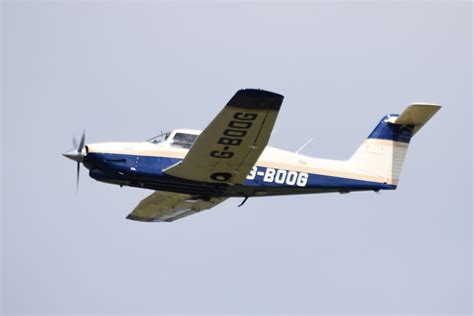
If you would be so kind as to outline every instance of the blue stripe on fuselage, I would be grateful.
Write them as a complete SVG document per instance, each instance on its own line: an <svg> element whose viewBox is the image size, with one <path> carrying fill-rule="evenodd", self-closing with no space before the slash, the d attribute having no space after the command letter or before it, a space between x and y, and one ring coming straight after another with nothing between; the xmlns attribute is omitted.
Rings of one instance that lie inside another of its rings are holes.
<svg viewBox="0 0 474 316"><path fill-rule="evenodd" d="M249 175L243 185L245 186L263 188L275 188L279 187L300 189L304 188L339 189L368 190L391 189L396 189L396 186L382 183L330 176L277 169L257 166ZM156 180L162 182L164 177L170 177L163 174L163 170L181 161L181 159L173 158L101 153L89 153L84 160L86 165L93 165L92 169L99 169L101 172L90 172L91 177L95 178L95 174L112 179L116 179L121 181L128 180L132 181L143 178Z"/></svg>

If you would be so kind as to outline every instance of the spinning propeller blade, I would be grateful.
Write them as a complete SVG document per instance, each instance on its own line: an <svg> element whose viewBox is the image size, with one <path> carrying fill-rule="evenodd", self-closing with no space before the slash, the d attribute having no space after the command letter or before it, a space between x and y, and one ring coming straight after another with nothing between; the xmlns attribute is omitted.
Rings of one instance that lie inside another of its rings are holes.
<svg viewBox="0 0 474 316"><path fill-rule="evenodd" d="M85 143L85 130L84 130L81 137L79 144L77 144L77 141L74 136L72 141L73 143L74 149L70 150L62 155L66 157L77 162L76 181L76 190L77 192L79 186L80 172L80 163L83 162L84 158L87 155L83 151Z"/></svg>
<svg viewBox="0 0 474 316"><path fill-rule="evenodd" d="M77 162L77 166L76 181L76 192L78 192L79 185L80 173L80 162Z"/></svg>
<svg viewBox="0 0 474 316"><path fill-rule="evenodd" d="M82 152L83 146L84 148L85 140L85 130L83 130L83 131L79 145L77 148L77 150L79 153Z"/></svg>

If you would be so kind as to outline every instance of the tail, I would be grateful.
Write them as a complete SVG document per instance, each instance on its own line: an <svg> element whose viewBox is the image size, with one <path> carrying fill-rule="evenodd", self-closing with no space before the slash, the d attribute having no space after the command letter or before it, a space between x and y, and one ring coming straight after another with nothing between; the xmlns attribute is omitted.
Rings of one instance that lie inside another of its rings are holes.
<svg viewBox="0 0 474 316"><path fill-rule="evenodd" d="M351 157L348 162L352 169L380 178L384 183L397 186L408 147L411 139L430 118L440 109L440 105L428 104L412 104L406 108L404 112L399 115L393 114L384 116L377 126Z"/></svg>

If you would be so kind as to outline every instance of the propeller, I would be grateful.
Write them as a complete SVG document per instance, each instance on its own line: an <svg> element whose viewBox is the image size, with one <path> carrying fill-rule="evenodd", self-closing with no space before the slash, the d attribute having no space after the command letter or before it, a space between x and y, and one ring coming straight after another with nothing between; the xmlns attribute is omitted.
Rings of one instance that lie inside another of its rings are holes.
<svg viewBox="0 0 474 316"><path fill-rule="evenodd" d="M73 143L74 149L62 154L67 158L68 158L77 162L76 181L76 190L78 190L80 173L80 163L84 161L85 153L83 152L85 141L85 131L83 131L79 144L77 144L77 140L73 137Z"/></svg>

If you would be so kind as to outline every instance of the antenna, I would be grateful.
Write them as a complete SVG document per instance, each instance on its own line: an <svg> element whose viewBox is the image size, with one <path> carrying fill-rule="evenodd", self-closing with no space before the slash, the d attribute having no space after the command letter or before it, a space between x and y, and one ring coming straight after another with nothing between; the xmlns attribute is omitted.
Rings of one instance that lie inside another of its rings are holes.
<svg viewBox="0 0 474 316"><path fill-rule="evenodd" d="M296 152L298 154L308 145L312 142L313 139L312 138L310 139L299 148Z"/></svg>

